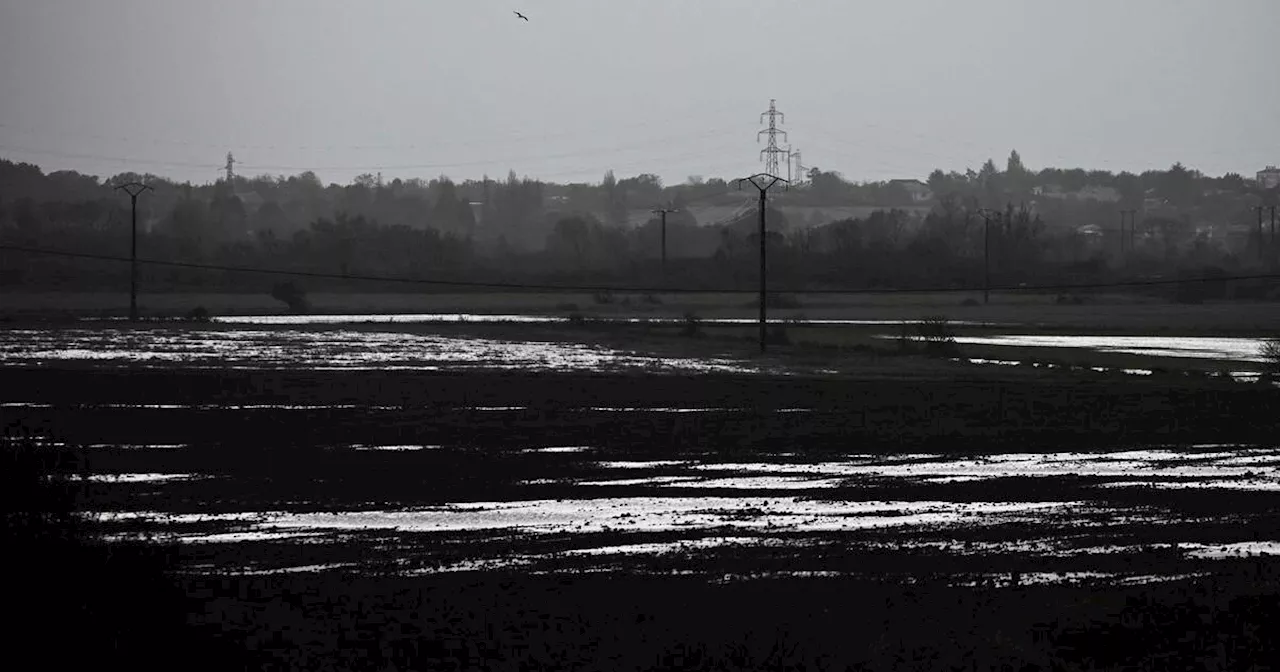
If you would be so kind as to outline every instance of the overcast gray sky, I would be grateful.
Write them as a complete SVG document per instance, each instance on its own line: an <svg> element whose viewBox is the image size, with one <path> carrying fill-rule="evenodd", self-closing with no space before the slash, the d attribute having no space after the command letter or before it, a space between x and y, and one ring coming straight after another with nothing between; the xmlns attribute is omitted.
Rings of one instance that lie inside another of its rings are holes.
<svg viewBox="0 0 1280 672"><path fill-rule="evenodd" d="M759 116L776 97L792 146L802 151L805 165L837 170L853 181L926 176L933 167L961 170L1018 149L1027 165L1139 170L1183 162L1211 174L1252 172L1280 161L1280 0L296 0L0 0L0 157L104 175L130 170L211 182L229 149L245 174L291 174L313 168L323 180L344 183L363 171L391 177L503 177L508 170L550 180L597 180L610 167L621 176L651 171L674 183L693 175L736 177L759 171Z"/></svg>

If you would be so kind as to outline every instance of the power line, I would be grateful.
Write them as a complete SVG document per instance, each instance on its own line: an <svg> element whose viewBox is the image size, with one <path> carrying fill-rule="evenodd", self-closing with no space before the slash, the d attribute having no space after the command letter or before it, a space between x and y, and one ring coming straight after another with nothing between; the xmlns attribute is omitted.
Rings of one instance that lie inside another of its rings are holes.
<svg viewBox="0 0 1280 672"><path fill-rule="evenodd" d="M242 169L255 170L344 171L373 171L416 170L482 166L501 163L513 163L551 159L568 159L641 150L651 150L656 143L681 141L686 142L723 136L730 131L720 130L705 130L693 134L687 133L656 138L641 142L607 146L557 154L533 154L520 157L501 157L478 160L457 161L444 163L362 165L328 166L255 163L236 160ZM0 144L0 150L87 160L174 167L205 168L223 169L225 164L202 163L67 152L20 145Z"/></svg>
<svg viewBox="0 0 1280 672"><path fill-rule="evenodd" d="M248 164L237 159L235 163L242 168L257 170L340 171L399 171L484 166L504 163L513 164L528 160L544 162L548 159L568 159L578 157L650 149L654 141L641 145L625 146L553 155L541 155L515 158L397 166L349 166L345 167L329 166L325 167L305 166L272 166ZM226 164L170 162L133 158L69 153L0 144L0 150L11 150L19 152L138 165L165 165L177 167L199 168L222 172L226 171ZM576 170L572 172L540 173L542 180L571 175L582 175L588 172L615 169L631 169L653 165L655 159L643 159ZM718 146L662 157L666 160L701 157L709 153L726 152L732 148L732 144L722 144ZM711 138L724 131L703 132L699 137Z"/></svg>
<svg viewBox="0 0 1280 672"><path fill-rule="evenodd" d="M551 159L567 159L639 150L652 150L655 144L680 140L689 141L709 138L726 134L724 130L701 131L692 135L688 134L652 139L643 142L609 146L557 154L533 154L520 157L502 157L487 159L428 164L379 165L315 166L281 165L243 163L241 167L257 170L366 171L375 170L412 170L482 166L500 163L510 163Z"/></svg>
<svg viewBox="0 0 1280 672"><path fill-rule="evenodd" d="M712 288L708 289L661 287L589 285L552 285L516 283L463 281L296 271L146 259L139 258L136 263L163 266L227 272L240 272L344 280L466 287L537 290L553 292L562 291L575 293L605 291L641 293L737 294L757 293L759 289L731 288ZM1163 279L1066 284L989 286L990 291L1021 291L1026 292L1173 285L1187 283L1265 280L1280 280L1280 273L1172 279ZM821 288L817 289L775 288L775 292L818 295L832 295L952 293L965 293L979 291L983 288L958 288L949 286L918 288ZM131 262L130 257L83 253L10 245L0 245L0 251L5 251L119 262Z"/></svg>
<svg viewBox="0 0 1280 672"><path fill-rule="evenodd" d="M203 168L210 168L221 169L221 165L210 163L183 162L108 156L89 154L62 152L55 150L35 149L28 147L4 144L0 144L0 150L75 159L122 163L172 167Z"/></svg>
<svg viewBox="0 0 1280 672"><path fill-rule="evenodd" d="M443 147L467 148L500 143L505 144L534 142L543 143L550 139L577 136L589 131L598 131L602 133L614 133L619 131L667 126L668 122L649 119L645 121L611 125L607 128L585 129L577 124L570 130L551 132L539 131L535 134L528 133L528 126L513 131L510 127L490 133L486 132L484 139L456 141L430 141L423 143L362 144L346 145L296 145L280 144L258 145L229 141L214 143L206 143L149 137L143 138L80 132L63 129L41 129L0 121L0 129L7 129L20 134L36 136L42 135L63 138L70 136L89 139L136 144L167 145L220 150L230 145L243 150L270 150L293 149L312 151L386 150L399 149L424 150L437 150ZM698 100L686 108L677 109L673 114L682 115L691 112L707 112L706 100ZM726 100L721 111L728 112L735 103Z"/></svg>

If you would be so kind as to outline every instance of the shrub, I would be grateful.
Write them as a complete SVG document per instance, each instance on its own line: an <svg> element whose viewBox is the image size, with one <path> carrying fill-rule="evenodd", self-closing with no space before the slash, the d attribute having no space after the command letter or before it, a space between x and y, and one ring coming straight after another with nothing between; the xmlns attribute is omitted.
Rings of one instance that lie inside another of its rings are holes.
<svg viewBox="0 0 1280 672"><path fill-rule="evenodd" d="M701 324L701 319L695 314L691 312L686 312L684 316L684 323L681 330L681 335L687 337L699 337L703 335Z"/></svg>
<svg viewBox="0 0 1280 672"><path fill-rule="evenodd" d="M272 297L286 304L290 310L295 313L301 313L310 310L310 305L304 290L291 282L277 283L272 289L271 294Z"/></svg>
<svg viewBox="0 0 1280 672"><path fill-rule="evenodd" d="M972 298L966 298L961 305L967 307L972 307L980 305L976 299Z"/></svg>
<svg viewBox="0 0 1280 672"><path fill-rule="evenodd" d="M1264 340L1260 350L1260 354L1263 358L1266 372L1272 374L1280 374L1280 337L1275 337Z"/></svg>
<svg viewBox="0 0 1280 672"><path fill-rule="evenodd" d="M659 305L663 303L662 299L658 295L650 293L648 293L643 296L643 302L648 304L655 305Z"/></svg>
<svg viewBox="0 0 1280 672"><path fill-rule="evenodd" d="M188 319L195 322L209 322L210 318L210 314L208 310L202 306L197 306L186 315Z"/></svg>
<svg viewBox="0 0 1280 672"><path fill-rule="evenodd" d="M950 356L957 354L958 347L954 337L954 332L947 318L940 316L930 316L918 323L916 328L919 339L922 341L925 351L931 355Z"/></svg>
<svg viewBox="0 0 1280 672"><path fill-rule="evenodd" d="M55 669L74 669L116 663L133 670L170 669L177 655L196 657L206 664L191 669L239 669L245 663L224 658L220 647L187 626L188 616L199 601L187 596L175 576L181 560L176 545L145 540L105 540L99 536L100 528L79 516L81 486L66 478L89 473L83 458L70 449L49 448L18 437L6 436L0 482L5 511L0 540L13 551L9 570L17 580L6 594L10 609L21 617L9 627L8 635L39 652L43 662ZM75 633L75 646L67 647L67 632Z"/></svg>
<svg viewBox="0 0 1280 672"><path fill-rule="evenodd" d="M615 298L611 290L603 290L594 294L593 299L598 304L610 304L614 303Z"/></svg>

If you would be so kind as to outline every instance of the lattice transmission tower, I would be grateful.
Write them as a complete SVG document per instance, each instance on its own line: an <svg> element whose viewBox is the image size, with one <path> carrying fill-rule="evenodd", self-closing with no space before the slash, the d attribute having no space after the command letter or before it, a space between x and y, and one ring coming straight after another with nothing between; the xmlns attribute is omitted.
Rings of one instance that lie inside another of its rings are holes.
<svg viewBox="0 0 1280 672"><path fill-rule="evenodd" d="M779 120L785 123L785 115L776 109L776 99L771 99L768 111L761 114L761 124L768 117L768 128L758 132L757 139L758 143L761 135L767 135L768 143L765 149L761 150L761 156L765 163L765 173L774 176L780 175L779 166L779 155L788 155L788 150L781 148L777 145L777 136L781 135L786 138L787 132L776 127Z"/></svg>

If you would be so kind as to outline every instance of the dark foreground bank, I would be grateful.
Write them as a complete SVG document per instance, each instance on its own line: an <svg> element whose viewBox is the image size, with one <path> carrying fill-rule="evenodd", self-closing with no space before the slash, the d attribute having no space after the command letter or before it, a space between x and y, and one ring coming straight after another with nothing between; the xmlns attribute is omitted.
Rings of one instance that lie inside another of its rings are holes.
<svg viewBox="0 0 1280 672"><path fill-rule="evenodd" d="M131 544L104 544L86 535L72 516L74 492L39 477L76 468L60 455L21 445L7 450L5 544L14 556L9 652L17 662L34 658L51 670L124 665L126 669L253 670L634 670L778 670L1097 669L1222 670L1264 669L1280 656L1280 578L1270 564L1246 565L1211 578L1102 591L1070 586L952 588L926 575L898 584L868 579L777 579L713 584L696 577L638 575L551 577L515 573L467 573L420 579L345 575L334 572L292 577L182 577L168 548Z"/></svg>

